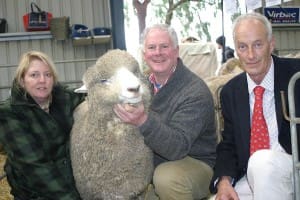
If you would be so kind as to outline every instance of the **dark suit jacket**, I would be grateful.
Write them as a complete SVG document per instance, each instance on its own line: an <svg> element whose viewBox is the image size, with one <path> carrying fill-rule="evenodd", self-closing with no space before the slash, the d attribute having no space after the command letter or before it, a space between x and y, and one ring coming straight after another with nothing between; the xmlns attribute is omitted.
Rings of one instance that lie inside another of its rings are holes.
<svg viewBox="0 0 300 200"><path fill-rule="evenodd" d="M245 72L231 79L223 88L221 92L221 103L224 120L224 130L222 134L223 139L219 144L217 148L217 157L216 164L214 168L214 174L210 186L211 192L215 193L214 181L219 177L224 176L229 176L233 177L235 181L239 180L247 171L247 165L250 154L249 155L250 137L250 111L248 86ZM282 102L280 94L280 91L284 91L286 104L288 104L288 86L290 78L297 72L300 71L300 59L291 59L272 56L274 61L274 86L277 122L279 133L279 141L282 147L291 155L291 149L290 122L284 119L282 108ZM296 82L295 89L295 96L296 116L299 116L300 110L300 80ZM300 143L299 136L298 138L298 145Z"/></svg>

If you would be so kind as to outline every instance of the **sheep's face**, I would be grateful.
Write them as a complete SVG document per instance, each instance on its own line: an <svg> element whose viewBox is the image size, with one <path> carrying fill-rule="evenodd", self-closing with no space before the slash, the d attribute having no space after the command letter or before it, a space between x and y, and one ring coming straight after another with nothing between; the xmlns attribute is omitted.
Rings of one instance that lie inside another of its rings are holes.
<svg viewBox="0 0 300 200"><path fill-rule="evenodd" d="M116 71L115 75L114 75L108 79L102 79L100 80L100 84L107 90L106 97L101 96L104 98L108 97L112 99L112 95L114 99L118 98L119 103L123 103L134 104L138 103L142 101L143 92L144 90L139 79L130 71L127 68L123 67Z"/></svg>
<svg viewBox="0 0 300 200"><path fill-rule="evenodd" d="M115 80L119 86L120 91L119 94L119 100L123 103L135 104L140 102L142 101L143 89L141 86L141 83L139 79L131 72L127 69L126 68L122 68L118 70L116 74Z"/></svg>
<svg viewBox="0 0 300 200"><path fill-rule="evenodd" d="M147 91L146 87L137 76L133 73L127 68L123 67L116 70L114 74L110 77L97 79L98 81L94 82L94 84L88 86L88 103L90 108L94 110L98 108L102 110L102 111L106 109L111 110L112 106L117 103L128 104L136 104L141 102L145 100L144 92Z"/></svg>
<svg viewBox="0 0 300 200"><path fill-rule="evenodd" d="M147 104L151 98L149 88L144 84L145 78L140 72L138 62L130 54L125 51L119 50L111 50L102 56L98 59L95 65L88 68L84 75L83 81L85 86L84 90L88 93L88 103L90 109L98 109L99 107L103 107L100 109L111 109L112 105L119 103L132 104L136 104L142 101Z"/></svg>

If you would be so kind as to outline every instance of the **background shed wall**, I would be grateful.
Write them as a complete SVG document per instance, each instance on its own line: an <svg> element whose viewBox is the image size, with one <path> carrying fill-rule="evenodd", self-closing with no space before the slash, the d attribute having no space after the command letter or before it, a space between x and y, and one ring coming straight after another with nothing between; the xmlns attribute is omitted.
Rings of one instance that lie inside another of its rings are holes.
<svg viewBox="0 0 300 200"><path fill-rule="evenodd" d="M273 26L273 34L275 38L276 44L276 48L278 55L283 56L289 56L293 55L298 54L300 53L300 27L299 25L295 27L284 26L278 27ZM299 0L296 0L284 3L283 3L282 7L300 7L300 2Z"/></svg>
<svg viewBox="0 0 300 200"><path fill-rule="evenodd" d="M22 15L30 11L30 2L36 2L42 10L48 11L52 13L54 17L59 17L66 16L70 18L70 26L73 24L83 24L91 29L95 27L104 27L111 28L110 0L0 0L0 18L6 18L8 22L8 33L0 34L0 100L4 100L8 97L11 84L17 64L21 55L30 50L39 50L51 56L56 64L60 81L65 82L73 86L77 86L81 84L81 79L85 70L94 63L96 59L108 50L112 48L112 40L101 44L83 45L78 46L74 45L71 38L64 40L55 40L49 31L45 32L45 38L37 36L33 39L21 39L23 38L12 39L12 35L20 35L31 37L33 33L28 33L24 31L22 20Z"/></svg>

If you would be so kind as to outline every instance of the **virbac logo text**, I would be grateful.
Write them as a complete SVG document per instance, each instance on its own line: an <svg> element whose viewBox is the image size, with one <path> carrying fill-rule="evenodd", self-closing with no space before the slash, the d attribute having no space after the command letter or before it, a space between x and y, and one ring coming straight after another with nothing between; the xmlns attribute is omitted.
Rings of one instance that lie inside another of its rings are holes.
<svg viewBox="0 0 300 200"><path fill-rule="evenodd" d="M278 13L274 11L267 11L268 15L273 18L293 18L297 17L297 13L293 12L295 13L290 13L280 12Z"/></svg>

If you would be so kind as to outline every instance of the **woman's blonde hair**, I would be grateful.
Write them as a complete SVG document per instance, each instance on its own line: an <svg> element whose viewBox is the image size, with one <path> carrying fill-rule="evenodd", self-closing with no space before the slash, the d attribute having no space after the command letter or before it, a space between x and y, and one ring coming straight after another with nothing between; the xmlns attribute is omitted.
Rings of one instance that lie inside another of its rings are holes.
<svg viewBox="0 0 300 200"><path fill-rule="evenodd" d="M28 71L31 61L37 59L41 61L47 65L48 66L53 77L54 85L56 85L58 81L58 77L56 69L54 63L51 58L46 55L45 53L37 51L30 51L25 53L21 56L21 57L20 61L16 70L15 76L14 80L15 78L16 83L19 88L21 87L22 79L23 79L26 72Z"/></svg>

